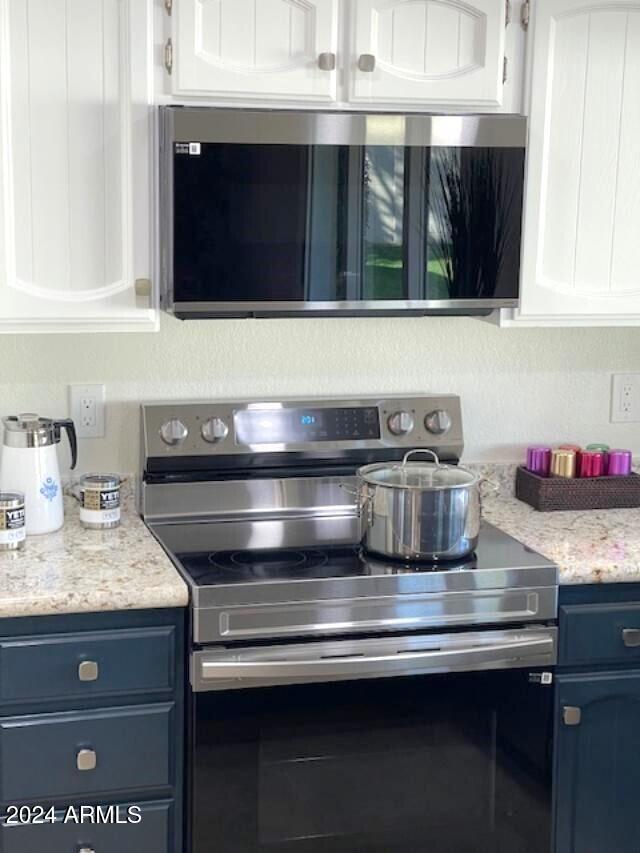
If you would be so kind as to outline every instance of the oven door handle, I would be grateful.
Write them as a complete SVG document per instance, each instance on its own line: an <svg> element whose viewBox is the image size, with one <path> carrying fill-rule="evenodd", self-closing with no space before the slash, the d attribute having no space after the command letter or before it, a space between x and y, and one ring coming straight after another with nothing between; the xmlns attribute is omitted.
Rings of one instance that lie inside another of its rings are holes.
<svg viewBox="0 0 640 853"><path fill-rule="evenodd" d="M247 655L229 653L226 660L224 654L210 654L205 651L194 653L192 665L192 682L195 689L215 689L214 682L244 679L252 682L274 684L295 681L326 681L358 677L412 674L535 665L554 665L556 641L554 630L546 632L541 631L529 637L520 633L510 639L503 637L494 643L478 642L464 646L458 634L451 642L451 648L446 648L446 642L436 647L437 637L425 638L424 645L431 643L435 648L406 651L399 650L390 654L362 654L352 651L343 655L329 655L297 659L273 658L256 651L256 660Z"/></svg>

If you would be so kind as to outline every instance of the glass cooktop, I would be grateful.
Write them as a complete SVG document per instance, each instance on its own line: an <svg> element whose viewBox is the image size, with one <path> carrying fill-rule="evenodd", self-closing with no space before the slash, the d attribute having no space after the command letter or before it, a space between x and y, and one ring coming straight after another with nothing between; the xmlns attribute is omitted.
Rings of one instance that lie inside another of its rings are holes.
<svg viewBox="0 0 640 853"><path fill-rule="evenodd" d="M477 567L477 558L475 554L464 560L452 562L426 563L411 563L386 559L366 552L358 545L315 548L293 548L204 552L176 555L181 564L197 585L238 584L265 581L321 579L364 576L380 574L404 574L473 568Z"/></svg>

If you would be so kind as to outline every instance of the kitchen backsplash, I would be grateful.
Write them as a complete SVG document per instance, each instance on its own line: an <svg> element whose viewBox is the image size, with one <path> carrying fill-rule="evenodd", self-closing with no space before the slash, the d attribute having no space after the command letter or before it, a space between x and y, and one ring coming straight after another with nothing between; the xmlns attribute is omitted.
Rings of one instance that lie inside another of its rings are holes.
<svg viewBox="0 0 640 853"><path fill-rule="evenodd" d="M637 329L502 329L475 319L415 318L208 321L186 324L164 316L159 334L46 335L0 336L0 415L32 410L55 418L68 415L68 384L105 382L107 398L107 431L105 439L81 440L78 470L137 471L139 428L138 405L147 400L403 393L439 391L459 394L462 399L467 461L522 461L526 444L601 441L640 453L640 424L609 424L611 372L640 372L640 336ZM60 448L61 467L67 463L67 449Z"/></svg>

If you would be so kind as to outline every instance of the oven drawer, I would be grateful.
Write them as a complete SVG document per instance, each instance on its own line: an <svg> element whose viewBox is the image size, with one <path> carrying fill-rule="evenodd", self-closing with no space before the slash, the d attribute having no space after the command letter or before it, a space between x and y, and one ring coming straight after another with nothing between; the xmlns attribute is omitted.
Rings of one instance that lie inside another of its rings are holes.
<svg viewBox="0 0 640 853"><path fill-rule="evenodd" d="M89 853L121 853L131 851L138 853L168 853L172 850L173 802L135 804L139 810L139 822L116 823L116 816L126 822L130 804L115 806L97 806L93 817L89 816L82 824L76 823L70 811L64 809L56 812L56 823L23 824L13 825L0 824L0 848L3 853L73 853L80 850ZM109 822L95 822L105 819ZM79 813L79 806L74 809Z"/></svg>
<svg viewBox="0 0 640 853"><path fill-rule="evenodd" d="M568 605L560 608L560 663L576 665L587 664L612 664L637 663L640 659L640 604L626 604Z"/></svg>
<svg viewBox="0 0 640 853"><path fill-rule="evenodd" d="M114 696L122 693L133 694L173 690L173 677L175 650L175 632L172 626L139 629L12 638L0 640L0 701L6 703L47 701Z"/></svg>
<svg viewBox="0 0 640 853"><path fill-rule="evenodd" d="M9 802L88 797L119 790L147 790L171 785L174 773L170 762L174 707L173 703L93 711L12 717L0 719L0 801Z"/></svg>

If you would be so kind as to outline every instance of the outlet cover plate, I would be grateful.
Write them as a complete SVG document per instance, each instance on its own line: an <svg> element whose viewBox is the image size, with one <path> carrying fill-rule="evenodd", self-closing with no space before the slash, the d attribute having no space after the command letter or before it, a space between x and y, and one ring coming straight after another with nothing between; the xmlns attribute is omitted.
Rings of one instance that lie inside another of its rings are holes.
<svg viewBox="0 0 640 853"><path fill-rule="evenodd" d="M78 438L102 438L105 434L105 386L101 384L91 385L69 385L70 397L70 415L75 425Z"/></svg>
<svg viewBox="0 0 640 853"><path fill-rule="evenodd" d="M610 419L612 423L627 423L640 422L640 373L633 374L612 374L611 415Z"/></svg>

